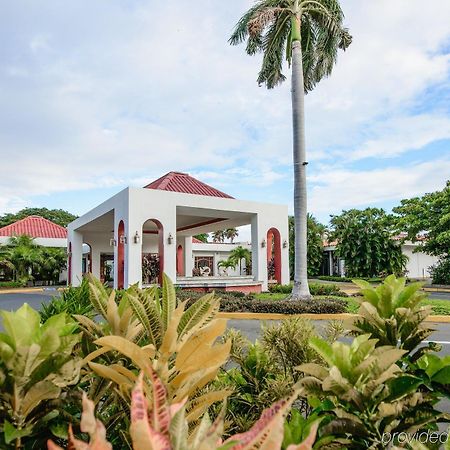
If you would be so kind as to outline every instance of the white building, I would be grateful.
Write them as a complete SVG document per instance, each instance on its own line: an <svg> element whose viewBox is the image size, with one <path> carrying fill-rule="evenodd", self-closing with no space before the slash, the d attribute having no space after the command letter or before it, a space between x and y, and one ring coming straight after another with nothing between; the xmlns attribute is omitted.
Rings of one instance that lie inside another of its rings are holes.
<svg viewBox="0 0 450 450"><path fill-rule="evenodd" d="M127 188L68 225L68 282L78 286L83 274L83 243L90 246L88 270L101 280L109 267L115 288L125 288L133 284L146 285L150 281L143 276L143 260L149 266L158 263L160 273L165 272L178 286L194 289L210 289L239 290L245 292L257 292L268 289L268 257L274 260L276 281L284 284L289 283L288 206L238 200L184 173L171 172L142 188ZM198 254L193 254L193 236L248 224L251 228L252 275L237 274L226 276L216 271L218 261L225 258L230 249L229 244L196 244ZM201 271L203 276L199 276L196 270L206 266L210 269Z"/></svg>

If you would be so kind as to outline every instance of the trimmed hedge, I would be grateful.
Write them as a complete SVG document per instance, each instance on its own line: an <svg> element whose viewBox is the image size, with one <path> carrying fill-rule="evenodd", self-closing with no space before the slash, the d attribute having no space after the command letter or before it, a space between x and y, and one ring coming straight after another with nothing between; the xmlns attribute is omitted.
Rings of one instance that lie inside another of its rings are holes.
<svg viewBox="0 0 450 450"><path fill-rule="evenodd" d="M2 281L4 282L0 282L0 288L17 288L24 287L24 284L20 282L8 281Z"/></svg>
<svg viewBox="0 0 450 450"><path fill-rule="evenodd" d="M366 277L361 277L357 278L357 277L353 278L336 276L318 276L314 278L316 278L320 280L338 282L351 282L355 279L358 279L370 282L382 282L383 278L378 277L374 278Z"/></svg>
<svg viewBox="0 0 450 450"><path fill-rule="evenodd" d="M216 294L221 298L220 311L225 312L273 313L287 314L322 313L336 314L346 312L346 304L345 300L330 298L312 299L311 301L269 300L259 300L250 295L246 296L245 294L238 292L219 292ZM185 290L181 290L177 292L177 297L182 300L188 299L187 308L205 294L198 292Z"/></svg>
<svg viewBox="0 0 450 450"><path fill-rule="evenodd" d="M348 295L342 291L339 287L333 284L329 284L309 283L309 287L311 295L316 296L338 296L345 297ZM269 292L275 293L290 294L292 291L292 285L281 285L277 284L269 286Z"/></svg>

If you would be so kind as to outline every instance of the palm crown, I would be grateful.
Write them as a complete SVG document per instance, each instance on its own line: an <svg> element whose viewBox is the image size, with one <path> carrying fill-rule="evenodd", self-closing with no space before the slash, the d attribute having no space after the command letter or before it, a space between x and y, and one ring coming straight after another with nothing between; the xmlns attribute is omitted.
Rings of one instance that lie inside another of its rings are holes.
<svg viewBox="0 0 450 450"><path fill-rule="evenodd" d="M350 45L352 38L348 31L343 25L344 15L337 0L257 0L256 4L243 15L237 24L229 41L233 46L247 41L246 51L250 56L262 51L263 55L262 66L257 80L260 85L265 84L268 88L272 88L284 81L286 77L282 73L284 58L290 65L292 42L296 40L301 41L303 60L304 86L305 92L311 91L322 78L330 75L337 58L338 49L345 49Z"/></svg>

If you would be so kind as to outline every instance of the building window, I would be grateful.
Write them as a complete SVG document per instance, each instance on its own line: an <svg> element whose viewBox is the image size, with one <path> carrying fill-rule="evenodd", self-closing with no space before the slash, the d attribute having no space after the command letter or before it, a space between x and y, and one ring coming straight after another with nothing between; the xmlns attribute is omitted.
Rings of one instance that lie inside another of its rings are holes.
<svg viewBox="0 0 450 450"><path fill-rule="evenodd" d="M196 256L194 260L194 265L193 276L214 276L214 256Z"/></svg>

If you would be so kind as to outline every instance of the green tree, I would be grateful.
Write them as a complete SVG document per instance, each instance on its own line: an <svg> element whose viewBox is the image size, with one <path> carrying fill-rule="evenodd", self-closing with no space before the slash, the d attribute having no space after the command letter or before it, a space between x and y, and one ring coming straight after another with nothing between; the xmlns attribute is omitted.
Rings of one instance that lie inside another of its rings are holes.
<svg viewBox="0 0 450 450"><path fill-rule="evenodd" d="M238 246L230 252L230 254L229 259L239 266L239 275L242 275L242 260L245 260L246 264L246 267L248 267L251 259L251 252L247 249L241 246Z"/></svg>
<svg viewBox="0 0 450 450"><path fill-rule="evenodd" d="M41 261L41 252L39 246L37 246L32 238L26 235L21 235L23 236L11 237L2 252L2 260L10 262L10 267L13 268L14 274L14 279L17 281L23 281L25 282L32 279L33 270L35 270Z"/></svg>
<svg viewBox="0 0 450 450"><path fill-rule="evenodd" d="M223 243L225 239L225 231L223 230L219 230L212 233L213 242L218 243Z"/></svg>
<svg viewBox="0 0 450 450"><path fill-rule="evenodd" d="M383 274L401 274L404 270L408 258L402 254L400 242L393 239L394 229L392 216L388 216L383 209L369 208L363 210L352 209L344 212L338 216L332 216L331 222L332 230L330 238L337 241L337 255L345 260L346 274L350 277L374 277Z"/></svg>
<svg viewBox="0 0 450 450"><path fill-rule="evenodd" d="M312 90L317 83L330 74L337 58L338 49L345 49L351 44L351 36L343 25L344 16L338 0L259 0L239 20L230 39L232 46L247 41L246 51L250 56L259 52L263 53L262 66L257 79L259 84L264 84L270 89L283 82L287 78L282 74L284 56L292 70L292 86L291 90L292 104L293 136L295 243L295 261L293 299L310 299L307 275L307 228L306 157L305 132L304 94Z"/></svg>
<svg viewBox="0 0 450 450"><path fill-rule="evenodd" d="M230 242L233 243L235 238L239 235L239 231L235 228L229 228L225 230L225 235L227 239L230 239Z"/></svg>
<svg viewBox="0 0 450 450"><path fill-rule="evenodd" d="M396 225L398 232L407 232L407 239L421 244L419 250L431 255L447 258L450 254L450 179L443 190L425 194L425 196L402 200L400 206L393 208L393 210L396 215ZM426 235L426 239L422 238Z"/></svg>
<svg viewBox="0 0 450 450"><path fill-rule="evenodd" d="M71 222L78 217L64 210L60 209L34 208L25 208L20 211L14 214L10 213L5 214L2 216L0 216L0 228L11 224L17 221L25 218L31 216L40 216L45 218L59 225L66 227Z"/></svg>
<svg viewBox="0 0 450 450"><path fill-rule="evenodd" d="M313 277L319 275L323 259L323 237L326 230L326 226L322 224L312 215L308 213L307 226L307 247L308 269L308 276ZM290 273L294 274L295 254L294 245L295 235L294 216L289 216L289 253Z"/></svg>
<svg viewBox="0 0 450 450"><path fill-rule="evenodd" d="M56 283L59 281L59 276L62 270L66 268L67 264L67 254L65 250L61 248L40 247L40 256L39 261L37 265L36 278L44 281Z"/></svg>

